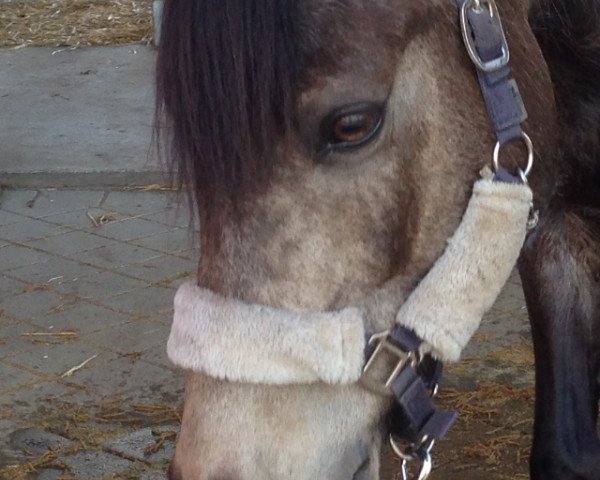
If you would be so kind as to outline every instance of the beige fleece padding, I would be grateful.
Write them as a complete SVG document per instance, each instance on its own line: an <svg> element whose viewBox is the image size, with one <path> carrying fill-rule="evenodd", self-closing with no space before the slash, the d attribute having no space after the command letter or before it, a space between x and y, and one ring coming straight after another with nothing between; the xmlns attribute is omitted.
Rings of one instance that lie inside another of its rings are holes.
<svg viewBox="0 0 600 480"><path fill-rule="evenodd" d="M445 251L399 310L396 321L415 331L423 340L432 346L435 356L445 361L458 361L462 351L480 324L483 315L493 305L516 262L525 238L528 218L532 203L532 191L525 185L513 185L484 179L476 182L472 196L461 223L449 241Z"/></svg>
<svg viewBox="0 0 600 480"><path fill-rule="evenodd" d="M365 335L362 314L358 309L350 308L335 312L300 313L278 310L267 306L251 305L232 299L227 299L187 282L179 288L175 298L175 309L173 325L167 346L168 355L172 362L181 367L226 380L262 384L293 384L323 382L330 384L341 384L352 383L359 378L364 360Z"/></svg>
<svg viewBox="0 0 600 480"><path fill-rule="evenodd" d="M186 282L176 293L174 320L167 347L169 359L178 366L229 381L278 385L323 382L330 384L347 384L356 382L361 377L366 337L363 315L357 308L348 308L334 312L296 313L225 298ZM532 201L532 191L525 185L511 185L484 179L477 182L463 219L444 252L400 309L395 321L414 330L426 343L424 349L432 351L441 360L456 361L479 324L483 315L493 304L514 266L525 238L527 221Z"/></svg>

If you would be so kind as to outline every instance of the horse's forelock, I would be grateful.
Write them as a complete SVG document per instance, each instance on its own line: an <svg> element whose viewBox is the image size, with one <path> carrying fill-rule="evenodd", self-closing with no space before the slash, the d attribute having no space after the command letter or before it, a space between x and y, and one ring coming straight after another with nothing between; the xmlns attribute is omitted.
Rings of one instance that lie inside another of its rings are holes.
<svg viewBox="0 0 600 480"><path fill-rule="evenodd" d="M246 193L253 191L268 175L272 163L274 142L291 123L294 87L299 67L295 36L295 0L263 0L255 2L244 0L167 0L165 4L161 40L157 63L157 126L162 120L167 119L169 136L168 161L181 186L188 188L200 211L201 218L220 204L234 204ZM157 130L159 141L161 131Z"/></svg>

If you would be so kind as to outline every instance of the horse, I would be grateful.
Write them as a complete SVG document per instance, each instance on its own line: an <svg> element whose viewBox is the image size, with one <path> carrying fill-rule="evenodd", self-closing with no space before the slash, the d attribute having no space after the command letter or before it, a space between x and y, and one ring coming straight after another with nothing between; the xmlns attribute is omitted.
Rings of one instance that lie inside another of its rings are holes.
<svg viewBox="0 0 600 480"><path fill-rule="evenodd" d="M267 315L272 307L296 319L308 312L335 312L352 306L363 313L367 332L378 332L392 325L397 312L443 254L449 237L458 229L481 170L489 164L495 139L474 68L461 39L457 4L449 0L260 0L166 0L157 63L157 123L168 137L166 156L199 217L201 250L196 287L219 296L213 300L255 306L239 314ZM600 478L600 443L596 431L599 392L600 344L600 6L599 0L496 0L510 50L510 64L529 115L523 125L535 146L536 165L528 180L539 222L527 235L518 262L532 327L536 362L536 400L531 475L535 480ZM219 378L198 370L187 369L183 418L169 475L172 480L316 479L378 480L383 440L398 418L391 401L358 383L335 385L322 381L270 385ZM523 148L511 144L502 150L502 163L508 172L523 169ZM494 1L467 0L470 10L492 9ZM254 361L235 349L234 338L231 349L240 368ZM257 351L277 348L268 329ZM293 350L296 342L280 336L285 349ZM255 339L251 322L244 334ZM226 328L218 341L229 339Z"/></svg>

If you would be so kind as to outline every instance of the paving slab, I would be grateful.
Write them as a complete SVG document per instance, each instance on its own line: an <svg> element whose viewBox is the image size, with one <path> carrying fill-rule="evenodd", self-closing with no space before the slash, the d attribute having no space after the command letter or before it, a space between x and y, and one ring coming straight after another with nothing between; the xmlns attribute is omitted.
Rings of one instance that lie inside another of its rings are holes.
<svg viewBox="0 0 600 480"><path fill-rule="evenodd" d="M152 47L137 45L68 49L33 47L17 50L0 50L0 144L4 153L0 170L0 183L22 187L98 187L160 183L163 179L158 163L150 154L153 107L153 74L155 53Z"/></svg>
<svg viewBox="0 0 600 480"><path fill-rule="evenodd" d="M23 366L34 372L44 377L59 376L64 374L71 369L87 361L85 369L93 369L100 365L105 365L106 360L101 356L105 354L97 348L80 342L65 342L56 344L39 344L36 349L28 352L12 356L6 361L12 364ZM75 380L80 376L82 369L73 373L69 378Z"/></svg>
<svg viewBox="0 0 600 480"><path fill-rule="evenodd" d="M177 206L161 212L154 212L150 214L146 214L140 215L140 218L146 218L150 217L155 221L159 222L172 227L177 226L184 228L188 228L198 224L191 215L186 205Z"/></svg>
<svg viewBox="0 0 600 480"><path fill-rule="evenodd" d="M0 392L6 391L20 387L24 385L30 385L40 381L40 377L35 375L24 369L15 367L0 360L0 371L2 374L2 384Z"/></svg>
<svg viewBox="0 0 600 480"><path fill-rule="evenodd" d="M101 451L95 452L84 452L66 456L60 459L69 466L69 473L77 479L94 479L110 477L126 471L131 468L133 462Z"/></svg>
<svg viewBox="0 0 600 480"><path fill-rule="evenodd" d="M65 472L61 469L55 469L49 468L41 471L35 478L35 480L60 480L65 478Z"/></svg>
<svg viewBox="0 0 600 480"><path fill-rule="evenodd" d="M100 332L85 336L85 342L109 350L119 353L128 354L133 354L142 353L150 349L162 349L164 342L164 338L168 337L169 333L169 328L159 324L146 322L142 320L138 320L125 323L107 328Z"/></svg>
<svg viewBox="0 0 600 480"><path fill-rule="evenodd" d="M100 228L96 225L100 224L107 219L111 219L116 216L113 211L98 207L86 207L86 208L73 211L60 213L49 215L44 217L43 220L50 223L69 227L74 229L83 230L94 232Z"/></svg>
<svg viewBox="0 0 600 480"><path fill-rule="evenodd" d="M25 428L63 435L74 441L82 438L88 446L84 452L59 456L58 460L71 467L66 471L49 468L40 471L36 478L51 480L65 476L88 480L117 476L163 480L172 445L152 456L150 467L143 461L131 461L109 453L94 438L97 433L104 438L123 438L145 428L157 429L152 414L137 416L143 424L96 419L96 412L134 411L133 405L141 404L156 408L178 408L183 398L183 378L166 358L165 348L170 322L173 297L178 280L171 278L184 270L195 271L194 261L182 259L178 251L186 247L184 229L163 222L176 210L168 195L161 192L121 192L105 205L112 192L90 191L37 191L5 190L0 198L0 217L9 228L0 229L9 240L0 250L11 254L5 257L0 252L0 263L7 269L0 274L0 457L0 469L29 459L15 456L3 440L13 432ZM87 213L97 218L111 213L116 222L95 228ZM162 248L154 250L151 238L159 236ZM72 375L64 378L56 377L74 368ZM74 331L73 337L60 337L66 331ZM22 335L33 332L45 335L33 337ZM153 282L171 280L156 287ZM109 242L101 247L94 241Z"/></svg>
<svg viewBox="0 0 600 480"><path fill-rule="evenodd" d="M151 348L141 353L143 354L138 358L143 361L153 365L168 369L174 372L178 375L178 370L169 359L167 355L166 349L162 348ZM165 316L165 325L170 327L171 320L172 316L168 315L170 316Z"/></svg>
<svg viewBox="0 0 600 480"><path fill-rule="evenodd" d="M5 298L0 297L0 308L5 315L30 323L43 318L47 314L53 313L54 309L70 301L62 297L53 291L44 289L35 290L15 295L5 297Z"/></svg>
<svg viewBox="0 0 600 480"><path fill-rule="evenodd" d="M126 191L110 191L101 204L102 208L113 209L118 212L129 214L131 216L150 216L159 212L163 212L168 209L172 211L169 207L174 207L176 202L176 195L171 192L167 192L157 195L156 192L148 192L140 191L136 192Z"/></svg>
<svg viewBox="0 0 600 480"><path fill-rule="evenodd" d="M169 255L161 255L156 257L140 262L120 267L118 271L124 274L145 280L151 282L159 282L167 280L189 277L195 266L189 259L180 258L179 256ZM173 248L177 248L175 244Z"/></svg>
<svg viewBox="0 0 600 480"><path fill-rule="evenodd" d="M12 432L9 436L9 443L14 450L24 452L29 456L39 456L49 451L69 447L75 444L66 438L58 435L35 428L23 428Z"/></svg>
<svg viewBox="0 0 600 480"><path fill-rule="evenodd" d="M106 269L115 268L120 268L127 265L152 259L161 255L161 253L141 247L126 243L117 243L113 242L108 245L70 255L71 259L93 266Z"/></svg>
<svg viewBox="0 0 600 480"><path fill-rule="evenodd" d="M140 480L168 480L166 473L162 472L154 471L150 471L152 472L147 472L143 474L140 478Z"/></svg>
<svg viewBox="0 0 600 480"><path fill-rule="evenodd" d="M31 190L23 189L21 190L0 190L0 207L3 212L18 212L27 215L30 210L34 200L38 194L38 190Z"/></svg>
<svg viewBox="0 0 600 480"><path fill-rule="evenodd" d="M179 425L169 425L153 428L148 427L134 432L122 437L114 439L103 444L104 448L122 457L154 463L165 463L171 460L174 450L175 439L173 435L179 431ZM148 447L153 447L162 435L167 434L163 446L156 451L152 452L147 451Z"/></svg>
<svg viewBox="0 0 600 480"><path fill-rule="evenodd" d="M53 224L29 218L25 218L21 221L3 226L0 230L0 239L18 243L26 243L40 239L47 238L69 232L71 228L67 226Z"/></svg>
<svg viewBox="0 0 600 480"><path fill-rule="evenodd" d="M28 246L12 244L2 247L0 251L0 271L6 273L13 269L46 261L50 259L51 255L46 252L37 251Z"/></svg>
<svg viewBox="0 0 600 480"><path fill-rule="evenodd" d="M5 327L0 327L0 359L4 358L8 358L14 355L19 354L33 350L36 348L35 338L27 336L27 334L38 330L31 325L22 322L18 322Z"/></svg>
<svg viewBox="0 0 600 480"><path fill-rule="evenodd" d="M23 216L12 213L6 210L0 210L0 227L4 227L21 221L23 220ZM2 204L0 202L0 209Z"/></svg>
<svg viewBox="0 0 600 480"><path fill-rule="evenodd" d="M19 422L12 419L0 418L0 469L9 465L22 462L27 460L26 456L24 455L22 451L16 451L11 444L11 435L15 432L25 428L25 424ZM5 480L4 479L0 473L0 479Z"/></svg>
<svg viewBox="0 0 600 480"><path fill-rule="evenodd" d="M4 296L22 292L25 285L26 284L22 282L13 278L10 278L4 275L0 274L0 299Z"/></svg>
<svg viewBox="0 0 600 480"><path fill-rule="evenodd" d="M122 314L97 305L82 302L78 302L54 313L44 316L44 318L37 321L37 323L46 328L48 332L71 330L76 332L82 336L86 334L101 331L110 327L128 322L131 318Z"/></svg>
<svg viewBox="0 0 600 480"><path fill-rule="evenodd" d="M104 300L116 295L124 294L141 287L147 285L145 282L108 271L104 271L87 276L84 276L70 282L63 282L56 284L54 288L61 293L75 295L80 298Z"/></svg>
<svg viewBox="0 0 600 480"><path fill-rule="evenodd" d="M66 233L42 239L29 242L32 247L55 255L66 256L72 255L80 252L84 252L113 244L113 240L90 233L79 231L72 231Z"/></svg>
<svg viewBox="0 0 600 480"><path fill-rule="evenodd" d="M66 191L65 190L8 190L4 192L0 198L0 204L3 210L35 218L43 218L52 215L80 210L97 206L104 196L103 191L76 190Z"/></svg>
<svg viewBox="0 0 600 480"><path fill-rule="evenodd" d="M163 224L147 219L133 217L127 218L120 221L112 222L92 230L97 235L126 242L133 240L167 232L169 232L169 227Z"/></svg>
<svg viewBox="0 0 600 480"><path fill-rule="evenodd" d="M148 316L171 310L173 303L174 289L170 288L152 287L141 288L125 294L111 297L110 302L110 306L120 312L137 315Z"/></svg>
<svg viewBox="0 0 600 480"><path fill-rule="evenodd" d="M74 281L80 278L96 274L102 271L79 262L56 256L48 256L45 261L22 267L12 269L5 275L9 278L34 285L51 284L70 282Z"/></svg>
<svg viewBox="0 0 600 480"><path fill-rule="evenodd" d="M125 402L158 404L163 403L170 393L182 394L183 380L174 375L172 371L130 358L108 352L102 352L100 356L80 370L73 374L70 381L76 384L90 387L101 396L117 396Z"/></svg>
<svg viewBox="0 0 600 480"><path fill-rule="evenodd" d="M4 316L1 310L0 311L0 329L2 329L8 327L18 322L14 319ZM0 341L0 346L2 346L4 342Z"/></svg>
<svg viewBox="0 0 600 480"><path fill-rule="evenodd" d="M131 243L165 253L178 253L186 251L193 247L194 241L194 237L191 231L185 228L179 228L175 230L171 229L166 232L140 238L132 240Z"/></svg>
<svg viewBox="0 0 600 480"><path fill-rule="evenodd" d="M47 428L50 422L55 429L64 429L76 414L77 410L98 399L97 394L90 389L71 383L56 381L41 381L30 386L0 394L0 408L10 411L12 415L11 420L21 422L20 429L25 424L32 428ZM90 420L86 419L86 427L90 426ZM63 433L64 437L70 434L68 430Z"/></svg>

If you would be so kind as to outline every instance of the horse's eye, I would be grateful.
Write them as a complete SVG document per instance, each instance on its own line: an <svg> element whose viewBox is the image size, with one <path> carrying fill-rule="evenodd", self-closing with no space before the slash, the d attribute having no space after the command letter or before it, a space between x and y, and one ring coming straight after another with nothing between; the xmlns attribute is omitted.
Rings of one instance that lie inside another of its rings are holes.
<svg viewBox="0 0 600 480"><path fill-rule="evenodd" d="M383 113L380 106L372 104L357 104L341 108L330 113L322 122L320 132L320 146L319 150L324 153L334 150L343 150L363 146L375 137L381 125Z"/></svg>
<svg viewBox="0 0 600 480"><path fill-rule="evenodd" d="M333 139L336 143L353 142L357 142L362 140L370 134L377 122L377 118L370 112L362 112L360 113L350 114L339 117L336 121L333 128Z"/></svg>

